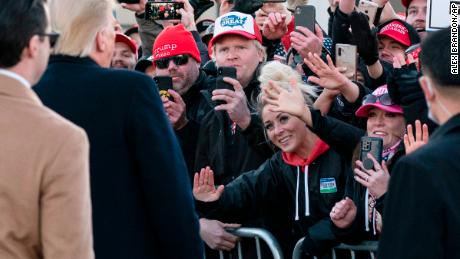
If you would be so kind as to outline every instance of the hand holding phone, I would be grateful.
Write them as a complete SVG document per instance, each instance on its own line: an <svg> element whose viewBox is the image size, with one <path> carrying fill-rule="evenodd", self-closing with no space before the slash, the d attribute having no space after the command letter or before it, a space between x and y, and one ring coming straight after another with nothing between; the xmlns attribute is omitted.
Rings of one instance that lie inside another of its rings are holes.
<svg viewBox="0 0 460 259"><path fill-rule="evenodd" d="M360 0L359 3L358 8L359 12L361 12L368 16L369 24L372 27L374 23L375 19L379 6L378 4L371 1L364 0Z"/></svg>
<svg viewBox="0 0 460 259"><path fill-rule="evenodd" d="M363 167L367 170L373 169L374 167L374 162L366 155L371 154L380 165L382 161L383 145L383 141L381 138L364 136L366 137L361 137L360 148L360 159L363 163Z"/></svg>
<svg viewBox="0 0 460 259"><path fill-rule="evenodd" d="M152 21L159 20L180 20L182 17L179 11L179 10L184 8L184 3L180 2L147 2L145 8L145 19L148 20Z"/></svg>

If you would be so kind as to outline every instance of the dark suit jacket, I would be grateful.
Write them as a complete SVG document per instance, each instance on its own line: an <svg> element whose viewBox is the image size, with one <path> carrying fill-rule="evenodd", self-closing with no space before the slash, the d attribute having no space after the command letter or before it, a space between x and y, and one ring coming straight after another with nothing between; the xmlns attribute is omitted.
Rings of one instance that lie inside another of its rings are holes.
<svg viewBox="0 0 460 259"><path fill-rule="evenodd" d="M199 234L199 225L194 210L193 200L186 167L179 147L165 113L153 80L140 73L121 70L111 70L102 68L89 58L80 58L65 56L55 56L50 59L48 68L41 80L34 88L44 104L86 130L90 143L90 174L93 211L94 237L96 258L102 259L127 258L139 259L146 258L202 258L202 244Z"/></svg>
<svg viewBox="0 0 460 259"><path fill-rule="evenodd" d="M418 258L460 258L460 251L457 247L460 243L460 128L460 113L441 126L436 131L430 138L428 144L411 154L400 159L395 165L391 178L386 200L383 221L383 230L378 253L378 259Z"/></svg>

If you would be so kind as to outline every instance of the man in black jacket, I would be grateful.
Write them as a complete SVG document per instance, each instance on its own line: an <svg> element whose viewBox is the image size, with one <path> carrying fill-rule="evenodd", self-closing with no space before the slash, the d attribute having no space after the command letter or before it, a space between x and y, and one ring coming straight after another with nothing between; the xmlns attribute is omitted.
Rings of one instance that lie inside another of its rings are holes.
<svg viewBox="0 0 460 259"><path fill-rule="evenodd" d="M193 179L195 157L199 130L201 121L206 113L211 110L211 107L200 92L209 88L209 80L205 73L200 68L201 60L200 53L191 33L184 28L183 24L178 25L165 28L158 36L153 46L153 60L156 76L168 76L172 78L173 89L169 90L170 98L162 97L163 105L180 143L188 168L190 179Z"/></svg>
<svg viewBox="0 0 460 259"><path fill-rule="evenodd" d="M460 78L457 71L453 70L451 66L451 29L447 28L439 31L428 37L422 44L421 61L424 74L420 81L429 109L429 117L440 125L427 144L410 155L404 157L396 164L391 179L383 219L383 230L378 254L379 258L460 258L460 252L458 246L460 238L460 165L458 158L460 154Z"/></svg>
<svg viewBox="0 0 460 259"><path fill-rule="evenodd" d="M215 23L214 36L211 40L213 58L217 67L231 66L236 68L236 79L226 77L222 79L235 90L223 89L213 89L204 93L210 104L214 109L207 114L202 121L195 164L196 171L209 165L216 173L216 184L225 184L233 180L243 172L255 169L273 154L264 140L262 126L254 108L255 106L253 102L260 90L257 72L260 65L266 58L266 53L261 44L262 38L260 31L252 16L238 12L231 12L218 18ZM222 223L207 220L200 218L201 235L204 240L211 248L229 250L234 246L236 238L225 232ZM222 102L216 106L216 101Z"/></svg>
<svg viewBox="0 0 460 259"><path fill-rule="evenodd" d="M54 52L60 54L53 57L44 76L35 88L43 103L86 130L90 143L90 173L94 234L94 249L97 258L137 258L202 258L203 251L189 183L183 158L165 114L158 93L152 79L142 74L129 71L106 69L110 64L115 40L114 23L111 0L85 0L79 1L61 0L52 2L51 9L54 22L61 30L61 38Z"/></svg>

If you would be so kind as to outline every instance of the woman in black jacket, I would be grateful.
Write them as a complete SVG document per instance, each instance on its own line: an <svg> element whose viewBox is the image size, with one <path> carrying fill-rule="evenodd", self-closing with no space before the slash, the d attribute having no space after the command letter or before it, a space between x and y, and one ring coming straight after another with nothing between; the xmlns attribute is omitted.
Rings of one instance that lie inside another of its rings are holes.
<svg viewBox="0 0 460 259"><path fill-rule="evenodd" d="M334 204L342 199L345 189L345 172L349 171L349 162L332 149L306 127L304 122L297 117L284 112L275 112L271 110L274 106L267 105L260 96L258 106L268 139L280 150L257 169L243 174L225 186L221 185L216 190L212 170L208 167L195 174L194 185L194 195L196 200L201 201L197 203L198 210L207 216L229 222L241 222L253 217L261 216L264 220L264 227L273 233L282 246L284 254L289 257L297 240L304 237L303 250L308 255L319 255L333 247L337 242L332 230L332 223L329 217L329 213ZM301 77L290 67L277 62L271 62L262 69L261 77L268 74L275 83L261 80L262 89L272 84L276 84L287 89L291 88L289 81L294 76L298 85L302 84ZM305 93L314 93L305 85L301 85ZM311 98L307 96L307 105L312 105ZM254 207L259 215L253 215Z"/></svg>
<svg viewBox="0 0 460 259"><path fill-rule="evenodd" d="M336 227L334 233L340 236L342 241L347 242L360 241L365 238L376 237L381 221L377 211L382 212L382 201L389 182L389 172L385 162L379 164L372 158L375 170L364 169L363 163L357 160L356 150L362 136L366 135L383 138L383 159L391 164L405 153L402 139L404 135L405 125L402 108L391 101L386 86L377 88L372 94L365 96L362 106L357 110L356 115L367 118L367 132L338 120L322 115L317 111L306 108L302 103L302 97L296 87L290 92L273 85L272 89L264 90L268 97L267 102L276 106L275 111L287 112L302 119L311 129L315 133L331 147L350 160L356 161L355 176L347 181L347 187L346 196L353 199L347 198L336 204L331 212L331 218ZM416 126L420 130L420 123Z"/></svg>

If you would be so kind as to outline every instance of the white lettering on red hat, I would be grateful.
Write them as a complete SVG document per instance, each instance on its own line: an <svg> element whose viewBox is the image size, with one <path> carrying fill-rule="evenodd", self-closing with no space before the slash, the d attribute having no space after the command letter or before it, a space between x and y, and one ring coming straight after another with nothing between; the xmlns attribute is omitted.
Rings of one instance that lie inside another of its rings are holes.
<svg viewBox="0 0 460 259"><path fill-rule="evenodd" d="M383 28L380 33L384 33L384 32L389 30L391 31L395 31L401 34L406 35L404 34L408 33L408 29L404 26L398 23L390 23Z"/></svg>
<svg viewBox="0 0 460 259"><path fill-rule="evenodd" d="M159 58L166 57L170 55L170 51L173 51L178 48L177 44L166 44L161 46L160 46L153 51L153 56L155 56L155 58Z"/></svg>
<svg viewBox="0 0 460 259"><path fill-rule="evenodd" d="M245 14L237 12L230 12L225 15L218 18L215 23L214 33L214 37L215 37L223 33L232 32L245 32L252 35L255 35L254 28L254 20L252 16Z"/></svg>

